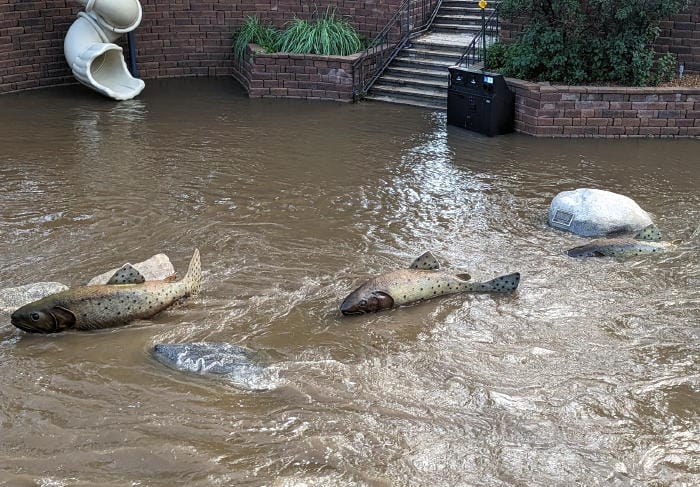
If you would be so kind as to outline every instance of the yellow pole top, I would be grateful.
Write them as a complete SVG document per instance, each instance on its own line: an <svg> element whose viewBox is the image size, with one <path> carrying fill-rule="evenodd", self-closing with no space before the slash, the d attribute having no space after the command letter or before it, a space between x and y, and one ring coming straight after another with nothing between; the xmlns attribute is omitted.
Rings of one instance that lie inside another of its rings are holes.
<svg viewBox="0 0 700 487"><path fill-rule="evenodd" d="M480 0L478 5L481 9L485 9L487 6L487 1L485 0Z"/></svg>

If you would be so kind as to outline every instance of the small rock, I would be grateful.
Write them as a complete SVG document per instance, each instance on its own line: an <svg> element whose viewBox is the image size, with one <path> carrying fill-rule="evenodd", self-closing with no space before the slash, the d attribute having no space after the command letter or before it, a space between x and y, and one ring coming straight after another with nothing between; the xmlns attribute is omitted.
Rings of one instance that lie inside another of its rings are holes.
<svg viewBox="0 0 700 487"><path fill-rule="evenodd" d="M274 388L257 352L246 348L226 343L212 342L196 342L192 343L168 344L156 344L151 351L156 359L169 367L182 371L202 375L210 375L223 377L237 387L252 390L261 390Z"/></svg>
<svg viewBox="0 0 700 487"><path fill-rule="evenodd" d="M38 282L17 287L7 288L0 290L0 312L9 314L28 303L35 301L52 294L68 289L68 286L57 282Z"/></svg>
<svg viewBox="0 0 700 487"><path fill-rule="evenodd" d="M132 264L144 277L147 281L158 280L162 280L175 274L175 270L170 260L166 254L157 254L142 262L136 264ZM93 285L106 284L109 280L119 268L118 267L104 273L91 279L87 285Z"/></svg>
<svg viewBox="0 0 700 487"><path fill-rule="evenodd" d="M633 200L626 196L603 190L583 188L570 191L564 191L555 196L549 208L548 221L549 225L555 228L571 232L583 236L603 236L612 232L636 232L646 227L652 223L650 216Z"/></svg>

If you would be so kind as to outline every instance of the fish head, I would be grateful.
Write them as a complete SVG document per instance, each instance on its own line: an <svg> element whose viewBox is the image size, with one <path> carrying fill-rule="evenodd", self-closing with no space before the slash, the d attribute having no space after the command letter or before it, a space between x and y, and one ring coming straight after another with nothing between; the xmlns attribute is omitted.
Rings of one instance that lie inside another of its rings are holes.
<svg viewBox="0 0 700 487"><path fill-rule="evenodd" d="M379 311L384 309L388 309L394 307L394 300L388 293L378 290L369 288L366 286L362 286L345 298L340 307L340 310L343 315L355 315Z"/></svg>
<svg viewBox="0 0 700 487"><path fill-rule="evenodd" d="M593 244L588 244L573 248L567 251L568 256L573 257L600 257L605 255L601 249L597 245Z"/></svg>
<svg viewBox="0 0 700 487"><path fill-rule="evenodd" d="M55 333L63 331L72 327L75 323L76 319L74 314L67 309L60 306L44 306L41 300L36 302L27 304L14 312L11 316L11 323L16 327L28 333Z"/></svg>

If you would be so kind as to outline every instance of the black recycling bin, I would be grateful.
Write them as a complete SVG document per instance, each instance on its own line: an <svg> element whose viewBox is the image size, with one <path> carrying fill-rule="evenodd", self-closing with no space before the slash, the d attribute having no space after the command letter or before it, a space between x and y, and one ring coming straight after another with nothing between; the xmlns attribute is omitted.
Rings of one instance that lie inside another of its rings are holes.
<svg viewBox="0 0 700 487"><path fill-rule="evenodd" d="M489 136L493 136L512 132L514 127L514 109L515 97L506 84L503 75L454 66L449 68L449 77L447 123L454 125Z"/></svg>

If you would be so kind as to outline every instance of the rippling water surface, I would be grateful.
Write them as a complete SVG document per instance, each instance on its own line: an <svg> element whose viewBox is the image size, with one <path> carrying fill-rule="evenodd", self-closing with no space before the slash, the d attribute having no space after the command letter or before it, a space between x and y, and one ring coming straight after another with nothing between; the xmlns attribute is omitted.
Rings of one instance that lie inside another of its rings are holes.
<svg viewBox="0 0 700 487"><path fill-rule="evenodd" d="M489 139L445 125L445 114L375 103L348 105L286 101L251 101L229 80L151 81L140 99L115 104L76 86L0 97L0 288L47 280L77 285L112 267L166 252L182 275L194 247L202 250L204 293L147 321L102 332L32 336L14 329L5 315L0 320L0 485L85 486L101 485L292 486L696 485L700 483L700 142L689 140L546 140L514 135ZM577 187L598 187L628 194L648 210L668 237L685 241L676 252L626 261L569 259L563 252L585 240L547 228L545 211L556 192ZM456 295L369 316L341 318L337 304L370 275L404 267L429 248L450 268L485 279L516 270L524 276L514 296ZM243 391L224 381L176 373L152 359L149 350L156 342L223 341L263 351L273 364L275 388L264 392Z"/></svg>

